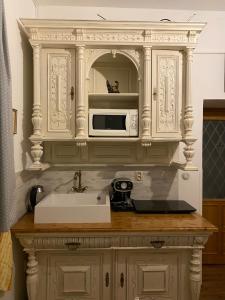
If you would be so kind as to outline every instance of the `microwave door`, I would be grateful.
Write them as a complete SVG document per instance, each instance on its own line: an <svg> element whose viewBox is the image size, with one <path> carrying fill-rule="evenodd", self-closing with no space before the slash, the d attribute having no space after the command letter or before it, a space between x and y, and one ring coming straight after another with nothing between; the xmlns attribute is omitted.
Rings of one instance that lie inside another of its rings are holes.
<svg viewBox="0 0 225 300"><path fill-rule="evenodd" d="M104 113L106 114L92 114L91 118L89 119L91 126L89 129L89 134L93 136L128 136L129 134L129 130L126 130L130 127L126 127L129 125L129 121L126 114L110 114Z"/></svg>

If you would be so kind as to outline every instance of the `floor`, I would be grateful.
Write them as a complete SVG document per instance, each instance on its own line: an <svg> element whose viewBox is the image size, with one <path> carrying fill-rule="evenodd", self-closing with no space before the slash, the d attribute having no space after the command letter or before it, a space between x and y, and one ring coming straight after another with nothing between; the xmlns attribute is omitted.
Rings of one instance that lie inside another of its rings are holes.
<svg viewBox="0 0 225 300"><path fill-rule="evenodd" d="M203 280L201 294L200 300L225 300L225 265L204 265L203 268Z"/></svg>

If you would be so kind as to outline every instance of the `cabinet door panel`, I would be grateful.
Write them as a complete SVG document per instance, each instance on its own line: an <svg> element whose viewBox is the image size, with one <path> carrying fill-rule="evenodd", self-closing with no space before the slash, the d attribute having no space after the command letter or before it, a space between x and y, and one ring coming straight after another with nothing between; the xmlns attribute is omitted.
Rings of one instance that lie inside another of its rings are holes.
<svg viewBox="0 0 225 300"><path fill-rule="evenodd" d="M152 52L152 79L153 81L152 86L153 90L152 101L152 136L156 137L181 138L181 118L182 90L182 54L178 51L171 51L157 50Z"/></svg>
<svg viewBox="0 0 225 300"><path fill-rule="evenodd" d="M178 268L179 264L178 255L171 253L155 253L148 251L139 251L131 253L127 253L126 263L127 265L127 300L134 300L135 298L145 300L154 299L161 300L165 299L170 300L176 300L178 296ZM124 254L121 256L125 258Z"/></svg>
<svg viewBox="0 0 225 300"><path fill-rule="evenodd" d="M110 267L107 256L100 254L89 253L85 254L79 254L56 254L49 257L48 272L50 275L48 287L48 299L55 300L73 299L86 300L86 299L93 300L110 300L110 293L111 285L109 278L105 278L105 274L110 274Z"/></svg>
<svg viewBox="0 0 225 300"><path fill-rule="evenodd" d="M74 55L75 55L73 50L59 49L44 49L42 52L42 87L41 91L42 99L43 131L45 137L70 137L74 136L75 124L74 118L75 114L75 100L71 99L71 88L74 87L75 62Z"/></svg>

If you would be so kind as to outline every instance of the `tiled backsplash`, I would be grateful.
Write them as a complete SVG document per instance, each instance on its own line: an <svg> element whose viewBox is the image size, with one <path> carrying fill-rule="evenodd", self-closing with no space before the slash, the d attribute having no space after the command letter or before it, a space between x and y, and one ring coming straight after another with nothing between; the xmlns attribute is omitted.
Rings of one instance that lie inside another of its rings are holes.
<svg viewBox="0 0 225 300"><path fill-rule="evenodd" d="M217 121L205 120L203 124L203 194L204 198L225 198L225 121Z"/></svg>
<svg viewBox="0 0 225 300"><path fill-rule="evenodd" d="M113 168L105 170L102 169L98 171L94 170L82 170L82 184L88 186L88 190L108 190L110 184L114 178L123 177L131 179L134 183L134 187L131 196L135 199L178 199L178 194L177 173L175 169L167 167L153 167L142 171L142 181L136 181L136 170L126 170L120 171ZM43 185L46 194L51 192L64 193L69 193L73 184L73 180L74 172L78 169L72 170L49 169L41 173L33 173L28 171L24 171L17 175L17 188L16 195L17 195L15 212L17 219L26 212L26 203L30 187L36 184Z"/></svg>
<svg viewBox="0 0 225 300"><path fill-rule="evenodd" d="M176 184L173 182L176 181L176 171L170 168L152 168L148 171L143 171L142 181L137 181L135 178L135 171L119 171L111 169L98 171L88 171L86 170L82 171L82 184L88 187L89 190L98 190L107 189L114 178L123 177L128 178L132 180L134 184L134 188L132 192L132 197L147 198L153 198L157 199L161 198L165 199L177 196L177 191ZM70 192L73 182L74 171L62 171L50 170L45 172L38 177L38 183L44 186L46 191L49 192L53 191L56 192Z"/></svg>

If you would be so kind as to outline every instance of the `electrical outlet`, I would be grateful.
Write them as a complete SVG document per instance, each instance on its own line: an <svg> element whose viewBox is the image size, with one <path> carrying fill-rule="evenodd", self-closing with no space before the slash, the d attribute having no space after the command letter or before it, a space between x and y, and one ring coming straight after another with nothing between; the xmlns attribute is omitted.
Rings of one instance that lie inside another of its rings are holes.
<svg viewBox="0 0 225 300"><path fill-rule="evenodd" d="M136 171L135 173L135 177L136 181L142 181L143 179L143 172L141 171Z"/></svg>

